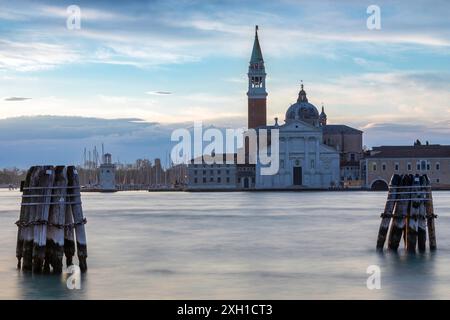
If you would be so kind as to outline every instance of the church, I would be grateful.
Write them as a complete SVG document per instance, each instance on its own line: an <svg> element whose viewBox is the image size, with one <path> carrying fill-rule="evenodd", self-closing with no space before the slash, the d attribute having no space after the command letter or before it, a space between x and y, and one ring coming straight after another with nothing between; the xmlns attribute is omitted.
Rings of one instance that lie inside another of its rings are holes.
<svg viewBox="0 0 450 320"><path fill-rule="evenodd" d="M272 175L262 175L261 170L263 165L257 160L255 171L255 189L326 189L338 186L340 181L340 153L334 148L324 143L322 126L326 125L326 116L322 108L321 115L315 106L309 102L302 82L297 101L288 108L285 115L284 124L279 124L276 118L274 125L266 125L267 105L266 75L263 56L258 37L258 27L256 27L254 43L248 73L248 128L258 130L265 129L269 130L274 129L279 129L279 169L277 173ZM268 148L270 154L270 144Z"/></svg>
<svg viewBox="0 0 450 320"><path fill-rule="evenodd" d="M234 164L220 165L216 164L212 165L205 163L195 164L193 158L187 169L187 190L283 190L326 189L338 187L360 186L360 162L362 155L362 131L344 125L332 124L327 124L327 118L323 106L321 112L309 101L304 86L302 82L296 102L289 106L285 114L284 123L279 124L276 117L273 125L267 125L267 109L266 70L258 36L258 27L256 26L254 42L248 70L248 129L254 129L257 137L259 131L265 129L270 133L270 129L279 129L278 169L275 174L263 175L264 167L259 161L248 161L257 157L250 151L246 140L244 144L246 151L246 163L238 163L236 155ZM270 140L267 149L260 151L270 153Z"/></svg>

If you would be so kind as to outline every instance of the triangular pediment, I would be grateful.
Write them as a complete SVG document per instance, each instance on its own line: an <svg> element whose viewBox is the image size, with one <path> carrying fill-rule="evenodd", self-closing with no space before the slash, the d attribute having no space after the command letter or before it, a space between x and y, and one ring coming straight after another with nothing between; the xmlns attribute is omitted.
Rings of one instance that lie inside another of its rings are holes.
<svg viewBox="0 0 450 320"><path fill-rule="evenodd" d="M284 131L303 132L320 132L320 128L315 127L307 123L300 120L294 120L279 127L280 131Z"/></svg>

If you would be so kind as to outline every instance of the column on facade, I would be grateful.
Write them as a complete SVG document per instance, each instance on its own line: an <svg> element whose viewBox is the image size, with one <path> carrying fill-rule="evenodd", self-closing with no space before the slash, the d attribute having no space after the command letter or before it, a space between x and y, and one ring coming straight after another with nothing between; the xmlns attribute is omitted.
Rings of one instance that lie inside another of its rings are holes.
<svg viewBox="0 0 450 320"><path fill-rule="evenodd" d="M304 146L305 160L304 169L309 172L309 170L308 170L310 166L309 159L309 138L310 137L306 136L304 138Z"/></svg>
<svg viewBox="0 0 450 320"><path fill-rule="evenodd" d="M318 138L316 138L315 141L316 148L315 161L315 167L317 172L319 172L321 168L320 167L320 142Z"/></svg>
<svg viewBox="0 0 450 320"><path fill-rule="evenodd" d="M284 164L283 185L287 184L288 186L289 184L288 180L290 176L290 170L286 170L286 168L289 168L289 137L287 136L285 137L284 138L284 154L285 152L284 159Z"/></svg>

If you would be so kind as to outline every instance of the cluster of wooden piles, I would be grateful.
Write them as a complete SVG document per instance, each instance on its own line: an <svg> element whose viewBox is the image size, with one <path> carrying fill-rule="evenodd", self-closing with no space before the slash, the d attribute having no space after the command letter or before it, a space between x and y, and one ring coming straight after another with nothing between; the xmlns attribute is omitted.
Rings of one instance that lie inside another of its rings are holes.
<svg viewBox="0 0 450 320"><path fill-rule="evenodd" d="M86 220L83 216L78 173L74 166L33 166L27 171L26 180L22 182L21 189L23 193L19 220L15 223L18 227L18 234L16 252L16 256L18 260L18 269L36 272L50 272L50 268L56 273L61 273L63 266L63 258L65 254L67 267L73 264L73 257L77 251L80 269L84 273L87 269L87 246L85 228Z"/></svg>
<svg viewBox="0 0 450 320"><path fill-rule="evenodd" d="M434 212L433 206L433 202L430 179L425 175L412 175L408 174L402 175L394 174L390 180L389 190L384 212L380 215L382 219L379 231L377 245L377 250L383 250L387 237L388 239L388 248L395 251L397 250L403 237L407 251L411 253L415 253L417 248L421 253L426 250L427 233L428 233L429 245L430 250L436 250L435 218L437 217Z"/></svg>

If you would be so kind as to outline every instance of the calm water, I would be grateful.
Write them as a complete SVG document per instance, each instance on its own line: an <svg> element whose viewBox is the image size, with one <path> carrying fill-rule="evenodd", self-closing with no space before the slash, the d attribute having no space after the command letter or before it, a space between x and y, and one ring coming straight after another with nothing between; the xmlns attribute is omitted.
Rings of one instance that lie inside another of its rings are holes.
<svg viewBox="0 0 450 320"><path fill-rule="evenodd" d="M20 193L0 189L0 298L5 299L188 299L228 299L232 298L253 299L342 299L450 298L450 192L434 192L435 210L438 215L437 226L438 252L408 257L402 250L397 254L377 254L374 249L380 220L379 215L384 207L386 193L354 192L349 193L325 192L284 193L278 192L250 193L165 193L127 192L111 194L83 194L84 208L88 222L87 226L89 256L88 260L89 270L82 280L82 290L67 290L64 276L32 276L16 271L15 247ZM380 265L382 273L381 290L367 290L366 285L366 268L373 264Z"/></svg>

